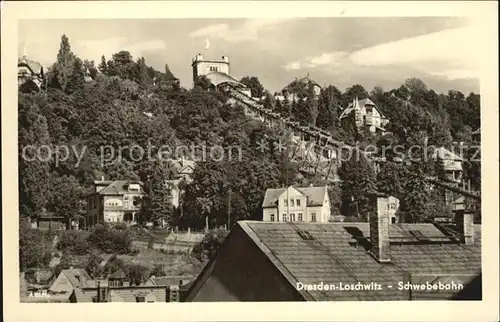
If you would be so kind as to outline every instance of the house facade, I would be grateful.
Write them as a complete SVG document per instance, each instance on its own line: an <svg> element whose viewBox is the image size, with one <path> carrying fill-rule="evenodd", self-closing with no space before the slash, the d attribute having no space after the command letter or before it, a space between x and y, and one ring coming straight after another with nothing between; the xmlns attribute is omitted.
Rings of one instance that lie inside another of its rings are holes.
<svg viewBox="0 0 500 322"><path fill-rule="evenodd" d="M445 177L444 179L452 183L456 183L458 184L462 182L463 167L463 163L464 159L460 156L449 150L444 147L440 147L433 152L433 159L438 162L441 162L444 172Z"/></svg>
<svg viewBox="0 0 500 322"><path fill-rule="evenodd" d="M251 97L251 90L246 86L230 75L230 65L228 56L224 56L220 59L209 59L205 58L202 54L197 54L192 60L193 83L201 76L206 76L211 82L213 86L217 86L223 83L229 83L238 88L239 91Z"/></svg>
<svg viewBox="0 0 500 322"><path fill-rule="evenodd" d="M456 223L439 228L432 223L406 224L392 224L385 208L386 203L383 199L374 201L374 210L368 222L308 223L279 223L251 221L239 221L190 288L186 297L186 302L250 301L359 301L444 300L459 299L482 300L481 272L481 227L473 223L471 214L463 213L455 218ZM449 284L449 288L437 290L411 290L404 285L433 283ZM340 288L339 284L350 285L352 289ZM461 258L459 264L455 258Z"/></svg>
<svg viewBox="0 0 500 322"><path fill-rule="evenodd" d="M321 92L321 87L318 83L311 79L309 75L299 79L296 79L282 89L280 93L275 93L274 98L279 101L284 101L285 99L290 102L297 101L301 99L305 99L309 96L309 91L312 87L313 94L315 99L317 99Z"/></svg>
<svg viewBox="0 0 500 322"><path fill-rule="evenodd" d="M330 202L328 194L328 190L326 186L320 187L295 187L291 186L287 188L273 189L267 189L262 206L263 210L263 221L268 222L329 222L331 213Z"/></svg>
<svg viewBox="0 0 500 322"><path fill-rule="evenodd" d="M94 192L87 197L87 230L99 223L113 223L124 222L133 223L137 221L136 216L140 210L141 205L140 202L145 195L142 183L137 181L130 181L124 180L110 181L102 179L94 181Z"/></svg>
<svg viewBox="0 0 500 322"><path fill-rule="evenodd" d="M172 166L175 173L175 178L171 180L166 180L170 193L171 202L174 207L177 208L180 206L180 201L182 193L181 182L188 184L192 182L192 176L196 165L195 161L188 160L181 158L180 160L173 162Z"/></svg>
<svg viewBox="0 0 500 322"><path fill-rule="evenodd" d="M44 78L44 70L43 66L39 63L28 59L24 54L22 58L18 59L18 66L17 64L18 72L18 86L20 86L29 80L33 81L40 90L43 84Z"/></svg>
<svg viewBox="0 0 500 322"><path fill-rule="evenodd" d="M354 129L358 130L363 127L367 127L371 133L380 133L382 134L386 132L385 128L384 128L388 121L382 114L373 101L368 98L360 100L356 97L353 101L347 108L345 108L340 116L340 120L341 124L344 129Z"/></svg>

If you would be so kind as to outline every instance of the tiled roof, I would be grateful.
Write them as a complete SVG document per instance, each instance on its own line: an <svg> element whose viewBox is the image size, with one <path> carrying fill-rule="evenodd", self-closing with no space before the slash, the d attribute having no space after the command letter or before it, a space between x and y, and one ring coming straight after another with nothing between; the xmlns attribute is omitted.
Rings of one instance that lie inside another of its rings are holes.
<svg viewBox="0 0 500 322"><path fill-rule="evenodd" d="M136 302L136 296L150 296L151 292L156 298L156 302L166 302L166 288L163 286L133 286L129 287L122 287L112 288L110 291L111 302ZM82 289L75 289L75 295L78 302L92 302L93 297L97 296L97 288L86 288Z"/></svg>
<svg viewBox="0 0 500 322"><path fill-rule="evenodd" d="M67 278L71 284L74 288L82 287L84 285L91 279L90 277L84 269L76 268L72 268L74 269L68 269L62 270L62 272Z"/></svg>
<svg viewBox="0 0 500 322"><path fill-rule="evenodd" d="M105 188L98 192L98 194L105 195L122 195L126 193L128 193L127 186L128 184L132 184L136 183L142 186L142 183L140 182L125 180L118 180L114 181L109 185Z"/></svg>
<svg viewBox="0 0 500 322"><path fill-rule="evenodd" d="M283 224L245 221L239 221L239 225L256 243L273 262L282 265L288 273L288 280L295 286L297 282L308 284L314 284L322 282L326 284L351 283L379 283L385 285L391 284L396 286L402 280L405 272L413 274L473 275L479 274L481 269L481 226L475 225L475 245L468 246L451 243L430 243L408 242L398 244L398 239L407 235L410 230L418 230L424 235L435 241L446 237L434 224L392 224L390 228L391 243L390 252L392 262L381 264L368 253L362 241L357 244L355 236L369 237L369 223L333 223L323 224L317 223ZM313 300L401 300L408 299L407 294L396 289L385 288L380 291L346 291L342 292L328 291L311 291L307 292ZM298 234L297 229L308 231L314 240L305 240ZM474 276L466 277L471 281Z"/></svg>
<svg viewBox="0 0 500 322"><path fill-rule="evenodd" d="M23 58L18 59L18 66L23 65L24 65L28 66L31 71L35 74L38 75L42 75L43 73L43 67L40 63L30 60L25 57L21 57Z"/></svg>
<svg viewBox="0 0 500 322"><path fill-rule="evenodd" d="M168 276L156 277L152 276L146 281L145 285L167 286L168 285L178 285L181 280L184 284L182 285L187 284L193 280L195 276Z"/></svg>
<svg viewBox="0 0 500 322"><path fill-rule="evenodd" d="M380 114L382 117L382 114L373 101L368 98L363 99L361 100L357 100L357 97L354 101L349 104L347 108L344 109L340 116L341 119L350 115L354 110L358 108L362 108L366 105L373 106Z"/></svg>
<svg viewBox="0 0 500 322"><path fill-rule="evenodd" d="M324 198L326 193L327 187L323 186L324 187L292 187L302 193L308 197L308 206L323 206ZM285 192L287 188L279 188L277 189L268 189L267 188L262 207L264 208L271 207L277 207L277 200L280 195Z"/></svg>

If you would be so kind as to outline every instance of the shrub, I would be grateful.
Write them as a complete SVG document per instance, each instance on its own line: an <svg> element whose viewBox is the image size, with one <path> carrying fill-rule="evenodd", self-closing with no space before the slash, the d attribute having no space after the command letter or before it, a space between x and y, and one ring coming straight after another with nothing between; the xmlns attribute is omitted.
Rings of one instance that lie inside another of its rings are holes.
<svg viewBox="0 0 500 322"><path fill-rule="evenodd" d="M166 276L165 267L165 265L161 264L155 264L149 275L150 277L153 276L158 277L162 276Z"/></svg>
<svg viewBox="0 0 500 322"><path fill-rule="evenodd" d="M212 258L216 254L217 250L222 243L228 235L228 231L222 228L214 229L207 232L202 241L197 245L193 249L193 255L201 261Z"/></svg>
<svg viewBox="0 0 500 322"><path fill-rule="evenodd" d="M147 266L140 264L131 264L127 266L127 274L130 280L130 284L141 285L150 275L150 268Z"/></svg>
<svg viewBox="0 0 500 322"><path fill-rule="evenodd" d="M68 230L63 232L60 237L60 239L57 245L57 249L64 251L70 252L76 255L84 255L88 253L90 248L87 239L86 233L81 231L72 230Z"/></svg>
<svg viewBox="0 0 500 322"><path fill-rule="evenodd" d="M127 230L121 230L102 225L96 225L95 229L91 233L88 238L88 242L95 248L101 251L106 253L110 253L127 254L132 252L132 240L130 232Z"/></svg>
<svg viewBox="0 0 500 322"><path fill-rule="evenodd" d="M47 267L50 262L51 258L51 254L50 249L46 249L45 237L43 232L30 228L26 229L22 227L19 234L19 250L20 266L21 272L28 268L38 268Z"/></svg>

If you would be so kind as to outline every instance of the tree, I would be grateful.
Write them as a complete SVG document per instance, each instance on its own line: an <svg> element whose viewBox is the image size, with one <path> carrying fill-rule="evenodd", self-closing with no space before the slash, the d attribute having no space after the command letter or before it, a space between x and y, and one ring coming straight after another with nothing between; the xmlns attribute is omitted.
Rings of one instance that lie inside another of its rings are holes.
<svg viewBox="0 0 500 322"><path fill-rule="evenodd" d="M173 175L172 171L168 166L160 164L156 167L150 193L150 205L149 212L151 221L159 223L167 222L167 223L171 224L173 220L174 209L171 200L171 188L167 180L171 180Z"/></svg>
<svg viewBox="0 0 500 322"><path fill-rule="evenodd" d="M359 158L352 157L344 162L342 164L338 172L339 177L342 181L341 185L344 205L351 207L355 204L356 211L361 218L368 218L370 210L370 196L376 192L375 173L374 171L364 156L360 156Z"/></svg>
<svg viewBox="0 0 500 322"><path fill-rule="evenodd" d="M19 130L18 134L19 150L19 192L20 212L22 216L36 217L40 211L46 208L50 197L50 193L47 188L49 185L49 178L50 164L52 156L47 149L42 147L49 147L51 142L48 129L47 121L38 104L40 98L32 96L28 97L20 95L18 103L18 118ZM40 149L38 154L36 149Z"/></svg>
<svg viewBox="0 0 500 322"><path fill-rule="evenodd" d="M130 280L131 284L140 285L144 282L145 282L149 275L149 267L145 266L141 264L131 264L127 266L128 277Z"/></svg>
<svg viewBox="0 0 500 322"><path fill-rule="evenodd" d="M106 59L104 55L102 55L101 58L101 62L98 67L99 72L105 75L109 74L108 73L108 64Z"/></svg>
<svg viewBox="0 0 500 322"><path fill-rule="evenodd" d="M264 95L265 91L264 87L262 86L258 78L253 76L252 77L246 76L239 81L243 84L247 86L251 90L252 96L260 99Z"/></svg>
<svg viewBox="0 0 500 322"><path fill-rule="evenodd" d="M409 91L410 97L410 101L414 104L420 106L425 106L425 95L427 91L427 87L425 83L421 80L417 78L410 78L405 81L405 86Z"/></svg>
<svg viewBox="0 0 500 322"><path fill-rule="evenodd" d="M211 259L216 253L221 244L223 243L229 232L225 229L214 229L207 232L203 239L193 250L194 256L201 261L205 261Z"/></svg>
<svg viewBox="0 0 500 322"><path fill-rule="evenodd" d="M71 50L71 48L68 37L64 34L61 38L60 48L57 56L57 60L54 66L54 70L56 75L57 82L62 90L65 91L69 81L73 75L73 71L75 66L75 56Z"/></svg>
<svg viewBox="0 0 500 322"><path fill-rule="evenodd" d="M318 114L316 120L316 126L326 130L333 130L338 119L338 108L340 103L341 93L337 88L333 86L329 86L329 87L321 91L319 99L318 110Z"/></svg>
<svg viewBox="0 0 500 322"><path fill-rule="evenodd" d="M66 91L69 95L70 94L78 90L82 89L85 83L85 72L83 63L80 58L75 58L74 61L73 66L72 73L66 83Z"/></svg>
<svg viewBox="0 0 500 322"><path fill-rule="evenodd" d="M44 237L41 231L35 230L21 223L20 222L19 235L19 250L20 266L20 270L23 271L29 268L40 268L45 267L48 265L51 258L50 251L45 248L45 242Z"/></svg>
<svg viewBox="0 0 500 322"><path fill-rule="evenodd" d="M342 96L341 103L342 107L346 107L353 102L353 101L356 97L360 100L368 97L368 94L364 87L358 84L353 85L353 86L346 89Z"/></svg>
<svg viewBox="0 0 500 322"><path fill-rule="evenodd" d="M405 222L419 222L426 221L426 209L429 198L428 188L424 180L426 174L424 167L423 162L412 162L406 174L404 198L404 204L406 212Z"/></svg>
<svg viewBox="0 0 500 322"><path fill-rule="evenodd" d="M150 77L148 73L148 68L145 62L144 56L137 60L137 66L138 72L137 70L138 78L138 82L140 86L144 89L146 89L150 87L152 83L152 79Z"/></svg>
<svg viewBox="0 0 500 322"><path fill-rule="evenodd" d="M104 270L101 264L103 260L100 256L95 253L91 253L91 254L87 260L85 267L86 272L93 278L96 279L102 276Z"/></svg>
<svg viewBox="0 0 500 322"><path fill-rule="evenodd" d="M150 273L150 277L152 276L159 277L166 276L165 267L165 265L161 264L155 264L152 269Z"/></svg>

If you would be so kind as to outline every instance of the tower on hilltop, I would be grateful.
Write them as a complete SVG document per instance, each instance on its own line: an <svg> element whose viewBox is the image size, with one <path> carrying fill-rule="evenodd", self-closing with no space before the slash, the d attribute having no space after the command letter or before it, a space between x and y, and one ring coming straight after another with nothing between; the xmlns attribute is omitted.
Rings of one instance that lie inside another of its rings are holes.
<svg viewBox="0 0 500 322"><path fill-rule="evenodd" d="M207 59L201 54L197 54L193 59L192 62L193 78L193 82L200 76L208 74L214 72L224 73L225 74L230 75L229 60L228 56L222 56L221 60Z"/></svg>

